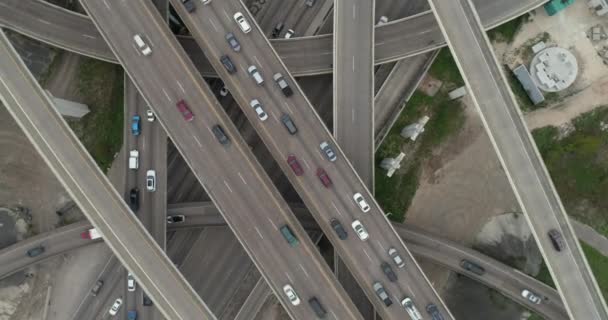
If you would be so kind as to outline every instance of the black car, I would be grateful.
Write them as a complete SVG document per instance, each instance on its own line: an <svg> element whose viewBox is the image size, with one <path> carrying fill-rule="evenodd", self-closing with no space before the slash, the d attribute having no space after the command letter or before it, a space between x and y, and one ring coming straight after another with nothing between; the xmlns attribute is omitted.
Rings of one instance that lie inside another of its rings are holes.
<svg viewBox="0 0 608 320"><path fill-rule="evenodd" d="M273 29L272 34L272 38L277 38L280 34L284 27L284 24L281 22L279 22Z"/></svg>
<svg viewBox="0 0 608 320"><path fill-rule="evenodd" d="M103 286L104 285L104 281L100 280L98 280L92 288L91 291L92 296L97 296L97 295Z"/></svg>
<svg viewBox="0 0 608 320"><path fill-rule="evenodd" d="M40 255L44 253L45 252L45 248L44 247L40 245L40 246L30 249L27 251L27 255L30 257L35 257Z"/></svg>
<svg viewBox="0 0 608 320"><path fill-rule="evenodd" d="M387 262L382 262L381 267L381 268L383 272L391 282L396 282L398 278L390 266Z"/></svg>
<svg viewBox="0 0 608 320"><path fill-rule="evenodd" d="M285 114L284 113L281 117L281 120L284 125L290 134L293 135L297 133L297 128L292 120L289 115Z"/></svg>
<svg viewBox="0 0 608 320"><path fill-rule="evenodd" d="M225 133L223 129L220 125L214 125L212 128L212 132L213 132L216 138L220 144L225 145L229 144L230 140L229 139Z"/></svg>
<svg viewBox="0 0 608 320"><path fill-rule="evenodd" d="M462 268L466 270L481 276L482 275L485 273L485 269L482 267L468 260L464 259L462 259L460 264Z"/></svg>
<svg viewBox="0 0 608 320"><path fill-rule="evenodd" d="M129 199L129 205L132 211L136 212L139 208L139 189L137 188L133 188L130 190Z"/></svg>
<svg viewBox="0 0 608 320"><path fill-rule="evenodd" d="M332 227L335 231L339 238L339 239L344 240L347 238L347 233L340 222L336 219L332 219L330 222L330 223Z"/></svg>
<svg viewBox="0 0 608 320"><path fill-rule="evenodd" d="M186 217L183 215L169 215L171 216L167 216L167 222L168 224L177 223L181 223L185 221Z"/></svg>
<svg viewBox="0 0 608 320"><path fill-rule="evenodd" d="M565 247L565 242L561 234L558 230L554 229L552 229L548 231L548 235L556 251L562 251Z"/></svg>
<svg viewBox="0 0 608 320"><path fill-rule="evenodd" d="M193 0L181 0L181 1L185 8L188 12L193 12L195 9L195 5Z"/></svg>
<svg viewBox="0 0 608 320"><path fill-rule="evenodd" d="M426 310L429 315L431 315L432 319L433 320L444 320L444 318L440 312L438 308L435 304L431 303L426 306Z"/></svg>
<svg viewBox="0 0 608 320"><path fill-rule="evenodd" d="M220 57L220 61L229 73L232 74L236 73L237 70L236 67L229 57L226 55L224 55Z"/></svg>

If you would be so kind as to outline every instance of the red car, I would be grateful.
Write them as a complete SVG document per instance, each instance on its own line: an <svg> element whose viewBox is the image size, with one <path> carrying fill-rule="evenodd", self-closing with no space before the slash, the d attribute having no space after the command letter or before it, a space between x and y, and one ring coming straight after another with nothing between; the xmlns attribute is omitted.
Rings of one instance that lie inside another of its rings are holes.
<svg viewBox="0 0 608 320"><path fill-rule="evenodd" d="M176 105L178 109L184 118L185 120L189 122L193 120L194 117L191 111L188 106L184 100L179 100Z"/></svg>
<svg viewBox="0 0 608 320"><path fill-rule="evenodd" d="M300 176L303 174L303 170L297 159L294 155L289 155L287 159L287 161L290 166L294 172L296 176Z"/></svg>
<svg viewBox="0 0 608 320"><path fill-rule="evenodd" d="M327 188L329 188L332 184L332 182L325 170L321 168L318 168L316 173L318 177L321 181L323 185Z"/></svg>

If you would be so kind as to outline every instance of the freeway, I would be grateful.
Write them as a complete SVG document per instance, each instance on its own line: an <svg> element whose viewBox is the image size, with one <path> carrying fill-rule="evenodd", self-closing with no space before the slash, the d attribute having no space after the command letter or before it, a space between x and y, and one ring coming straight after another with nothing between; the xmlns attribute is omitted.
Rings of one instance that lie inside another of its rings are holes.
<svg viewBox="0 0 608 320"><path fill-rule="evenodd" d="M381 282L397 305L404 297L413 297L421 307L434 303L447 318L449 313L437 293L394 230L382 211L303 93L280 60L259 28L239 1L216 1L189 14L178 0L172 0L172 4L211 62L229 90L273 156L340 255L370 300L384 319L393 319L407 316L405 308L386 305L377 297L371 285ZM341 222L347 228L357 220L370 233L370 241L362 241L354 235L341 241L329 223L334 218ZM393 247L411 267L394 269L400 280L395 282L387 282L380 266L382 262L391 260L386 251ZM253 27L250 32L245 34L239 30L232 16L237 11L247 13L246 18ZM277 85L271 82L275 73L281 73L295 93L286 98ZM233 31L237 34L242 53L233 53L225 39L226 33ZM261 121L249 104L252 99L258 99L269 115L267 121ZM330 162L319 149L319 144L324 141L332 145L337 157L336 162ZM238 71L231 76L218 60L222 54L229 54ZM269 83L260 86L246 71L250 66L256 66ZM353 199L354 193L360 193L370 203L364 215ZM320 169L325 169L333 182L333 186L327 185L325 189L317 176ZM298 130L290 134L279 118L290 117ZM299 159L301 174L289 166L287 159L292 156Z"/></svg>
<svg viewBox="0 0 608 320"><path fill-rule="evenodd" d="M333 81L333 133L336 140L354 167L365 185L373 192L374 178L374 43L375 0L335 0L334 4L333 61L334 74Z"/></svg>
<svg viewBox="0 0 608 320"><path fill-rule="evenodd" d="M482 27L472 3L467 0L431 0L430 2L448 42L451 50L467 86L469 94L477 107L490 138L541 252L572 319L608 319L608 311L604 300L559 197L528 129L499 62L496 58L492 47ZM550 229L560 233L566 246L557 251L548 235Z"/></svg>
<svg viewBox="0 0 608 320"><path fill-rule="evenodd" d="M215 318L205 304L194 292L187 282L139 222L78 140L62 117L55 109L48 95L42 90L4 34L3 32L0 38L0 95L4 104L19 125L73 199L91 222L103 234L107 244L123 264L134 273L139 282L154 299L164 316L171 319Z"/></svg>
<svg viewBox="0 0 608 320"><path fill-rule="evenodd" d="M53 5L45 1L35 0L0 0L0 25L28 36L61 48L106 61L116 62L116 59L99 33L87 17ZM428 11L414 16L393 21L375 29L375 64L380 64L405 58L445 46L444 40L432 12ZM273 45L294 76L301 76L328 73L332 72L333 46L332 34L309 37L272 40ZM480 14L484 22L484 26L488 29L512 19L545 3L548 0L531 0L491 1L477 0ZM215 76L215 72L194 41L188 37L180 37L181 43L204 76Z"/></svg>
<svg viewBox="0 0 608 320"><path fill-rule="evenodd" d="M426 258L434 263L442 265L455 272L463 274L501 292L506 296L549 319L568 319L567 314L557 291L519 271L476 251L453 242L433 235L414 227L395 223L394 227L411 249L414 256ZM180 224L174 224L170 226L170 232L174 230L176 235L185 235L188 230L197 230L202 227L215 227L226 226L225 222L217 209L211 202L170 204L168 208L168 214L184 214L187 222ZM39 235L36 243L41 242L59 244L66 242L65 247L52 245L47 257L26 258L23 254L18 258L19 269L11 269L13 273L45 259L72 250L78 246L73 240L79 238L80 231L90 228L89 224L84 222L70 225L62 228L63 236L59 236L55 231ZM175 236L168 243L168 252L174 262L179 266L183 263L189 249L197 238L196 234L192 237L183 237L183 241L178 241ZM311 219L307 210L300 205L293 205L295 212L303 226L309 230L316 230L319 226ZM547 299L540 305L531 304L521 297L520 293L523 288L527 288L539 293ZM486 269L486 273L482 276L467 272L460 267L460 262L463 258L475 262ZM23 241L14 245L0 252L0 265L13 258L5 250L19 251L23 252L29 245ZM84 245L97 243L101 240L88 241ZM222 255L231 256L233 252ZM0 278L6 275L0 272ZM8 272L5 268L1 272ZM179 247L180 251L175 249Z"/></svg>
<svg viewBox="0 0 608 320"><path fill-rule="evenodd" d="M106 2L86 0L81 2L98 27L134 83L150 106L207 193L217 206L232 230L290 315L298 319L310 319L313 315L313 309L306 307L296 307L289 302L282 289L285 284L291 284L304 300L315 296L322 302L332 318L360 319L353 304L335 279L301 226L261 167L200 75L194 72L194 67L177 41L149 1ZM289 226L300 244L289 245L278 230L285 225ZM142 54L133 41L134 34L140 34L153 53L146 56ZM180 113L175 104L181 100L188 104L193 116L187 111ZM212 130L216 126L221 126L225 136L218 140Z"/></svg>

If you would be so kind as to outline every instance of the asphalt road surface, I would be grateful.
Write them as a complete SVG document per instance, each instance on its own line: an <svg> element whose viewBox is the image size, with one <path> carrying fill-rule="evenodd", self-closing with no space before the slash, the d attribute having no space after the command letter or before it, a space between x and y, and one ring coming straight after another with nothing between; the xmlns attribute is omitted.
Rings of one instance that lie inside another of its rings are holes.
<svg viewBox="0 0 608 320"><path fill-rule="evenodd" d="M220 209L231 228L265 278L271 285L287 310L293 318L310 319L314 313L304 302L300 308L289 303L282 289L284 285L291 283L303 301L314 295L320 299L332 318L360 318L354 306L329 270L280 195L250 151L200 75L194 72L194 67L177 41L156 11L148 1L111 2L86 0L81 2L120 58L123 66L166 130L211 198ZM291 247L280 234L279 227L288 224L301 242L297 247ZM194 114L194 121L186 122L174 104L181 99L185 100ZM134 43L133 34L141 34L153 52L148 56L143 56ZM231 141L227 146L220 144L210 129L219 123Z"/></svg>
<svg viewBox="0 0 608 320"><path fill-rule="evenodd" d="M449 42L450 48L468 87L469 92L479 111L496 151L547 265L572 319L608 319L606 305L580 245L547 171L524 121L521 113L483 29L473 6L468 0L431 0L431 5ZM554 248L547 233L553 229L559 231L565 240L566 246L561 252Z"/></svg>

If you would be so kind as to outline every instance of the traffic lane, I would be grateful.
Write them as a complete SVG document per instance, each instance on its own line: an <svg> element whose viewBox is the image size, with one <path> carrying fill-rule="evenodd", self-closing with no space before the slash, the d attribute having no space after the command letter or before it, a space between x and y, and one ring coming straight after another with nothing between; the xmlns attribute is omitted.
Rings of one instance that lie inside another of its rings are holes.
<svg viewBox="0 0 608 320"><path fill-rule="evenodd" d="M191 83L192 82L185 82L181 84L175 80L174 79L175 82L184 94L187 92L197 92L201 88L197 88L195 84L193 89L189 87ZM172 114L163 114L164 111L165 110L161 109L156 112L159 117L159 119L171 122L172 121L167 119L171 119L171 116L180 118L182 116L175 115L176 111ZM226 184L227 180L221 179L217 179L214 177L210 177L210 179L205 179L208 185L209 184L216 184L220 186L222 182L226 185L224 190L228 189L232 189ZM179 68L168 68L168 70L164 70L163 74L165 78L172 79L171 75L175 75L175 69L181 69ZM216 162L221 164L226 163L234 162L234 159L230 160L232 159L226 155L225 154L223 158L219 158ZM163 88L164 92L167 96L171 96L175 91L179 91L179 89L175 88ZM231 127L230 127L225 126L224 129L233 137L237 136L237 134L232 134L233 132L232 131L237 132ZM213 139L206 131L204 136L199 135L199 139L201 139L197 141L204 141L204 139ZM222 151L225 150L221 147L222 149L216 152L211 152L215 155L226 153ZM247 208L243 207L244 208L238 208L241 212L246 211L246 209L252 210L251 209L251 203ZM213 165L209 171L215 172L219 172L219 168L215 167L214 168ZM196 138L196 133L194 132L190 132L187 136ZM195 119L192 123L196 123L198 121L196 119L201 119L201 118L205 119L208 117L195 117ZM198 101L203 100L205 99L187 99L190 101ZM350 316L354 316L352 313L347 310L346 309L345 314L349 314ZM219 146L216 141L212 141L212 145L217 146ZM159 95L158 91L151 94L149 95L153 97L154 94ZM254 236L258 236L251 233L250 233L249 237L250 239ZM196 108L193 108L194 114L198 113ZM226 194L227 193L223 192L217 196L221 196ZM145 81L155 81L153 80L148 80L151 78L149 77L145 79L147 80ZM158 57L155 59L158 59L161 54L158 54L154 57ZM178 119L179 123L182 123L183 119ZM242 165L245 165L250 166L249 162ZM254 230L252 229L250 230L244 230L247 231L251 232ZM234 181L239 178L235 178L231 180ZM161 100L164 99L161 97L157 97ZM175 99L166 98L169 100L173 100ZM238 147L240 147L244 149L243 145ZM131 18L129 17L120 17L123 18ZM208 153L204 155L208 157ZM203 158L203 154L199 157ZM316 259L320 261L320 257ZM307 272L311 272L311 270L307 270ZM234 205L235 204L229 203L230 205ZM187 71L183 73L185 74L189 71ZM190 127L188 131L192 130L191 129ZM204 114L202 112L198 114ZM225 114L223 118L226 118ZM199 122L204 120L198 120ZM209 146L209 143L205 144ZM239 172L243 173L243 170ZM309 245L310 248L313 245ZM229 201L223 201L226 202L231 202ZM248 225L246 224L241 224L244 225ZM329 275L329 272L326 273ZM331 300L329 299L324 299L327 300ZM209 126L206 127L209 128ZM285 253L282 254L285 255ZM251 170L254 171L256 170ZM296 218L291 218L294 219ZM324 276L327 277L329 276ZM329 280L331 279L326 279ZM310 312L312 311L307 311Z"/></svg>
<svg viewBox="0 0 608 320"><path fill-rule="evenodd" d="M258 87L254 84L252 84L253 80L251 79L246 79L244 75L237 72L236 74L230 77L238 77L242 78L244 82L239 86L237 88L233 93L234 95L243 88L247 89L251 87L254 88L249 90L256 90ZM219 30L217 20L222 20L223 18L219 19L215 19L212 17L203 17L201 22L196 24L195 29L200 27L200 26L204 25L204 21L215 21L215 28L212 24L212 26L216 31L216 33L212 33L213 36L217 37L218 34L225 34L224 30ZM231 17L227 10L220 10L216 9L213 11L219 12L219 17L225 17L224 22L227 26L230 21ZM266 57L262 58L254 56L252 59L258 63L258 65L262 66L262 73L265 68L267 71L267 67L263 67L270 65L268 62L264 62ZM244 36L244 40L240 40L242 48L243 47L245 51L249 45L254 45L251 43L246 43L252 41L253 37L247 37L249 36L245 37ZM240 59L240 55L236 55L233 59L237 65L248 65L241 63ZM292 143L296 143L292 138L290 142L285 142L281 141L281 145L287 145ZM220 49L212 47L212 51L221 52ZM284 128L280 128L282 134L284 134ZM223 44L225 42L220 39L216 38L218 40ZM266 127L260 129L260 131L266 130ZM380 270L376 270L375 273L380 273ZM210 12L213 10L205 10L205 12ZM271 140L271 144L277 145L277 143L273 143ZM303 130L298 133L302 135ZM274 134L271 136L275 137L278 135ZM281 159L285 155L281 154ZM232 12L237 10L228 10ZM379 274L377 278L381 278ZM233 27L235 22L232 22ZM243 110L247 113L248 110ZM274 95L273 98L277 98ZM317 141L321 141L318 138ZM373 295L373 291L372 293L369 295ZM230 87L235 87L234 85ZM304 147L300 149L305 149ZM290 171L288 169L286 172ZM215 14L218 16L218 13ZM255 116L252 118L255 119ZM311 121L314 122L314 119ZM210 51L205 51L208 52ZM268 108L267 111L268 113ZM307 118L302 118L305 119ZM254 121L256 120L251 120ZM297 121L296 124L297 126ZM308 133L310 132L305 132ZM355 204L350 204L353 205ZM399 242L394 242L397 243Z"/></svg>
<svg viewBox="0 0 608 320"><path fill-rule="evenodd" d="M478 106L483 110L491 106L491 111L481 114L490 125L502 134L490 134L498 147L513 151L498 153L514 186L524 186L527 190L514 189L528 220L532 224L533 233L544 255L549 260L548 267L557 276L556 283L573 313L579 317L594 318L600 317L597 310L604 308L587 307L591 305L596 306L593 296L598 296L593 284L589 286L580 272L572 272L572 269L577 269L585 257L576 257L570 249L563 253L557 253L552 247L545 233L551 228L561 229L559 220L567 219L564 213L560 216L556 215L556 208L551 204L553 193L549 195L539 176L539 171L534 162L541 161L530 141L524 141L531 139L521 119L508 89L500 87L505 85L495 59L485 43L485 36L474 27L475 19L469 11L465 11L460 3L450 3L448 7L440 8L443 16L464 18L469 31L450 35L462 43L469 43L466 47L478 49L481 54L471 56L470 52L464 52L465 46L457 46L453 48L459 58L463 70L480 70L467 76L470 85L474 88L487 88L475 93L477 101L482 103ZM576 237L571 233L563 233L564 239L578 249ZM573 303L573 301L583 301L586 303ZM542 219L534 219L542 214ZM597 297L601 306L601 297Z"/></svg>

